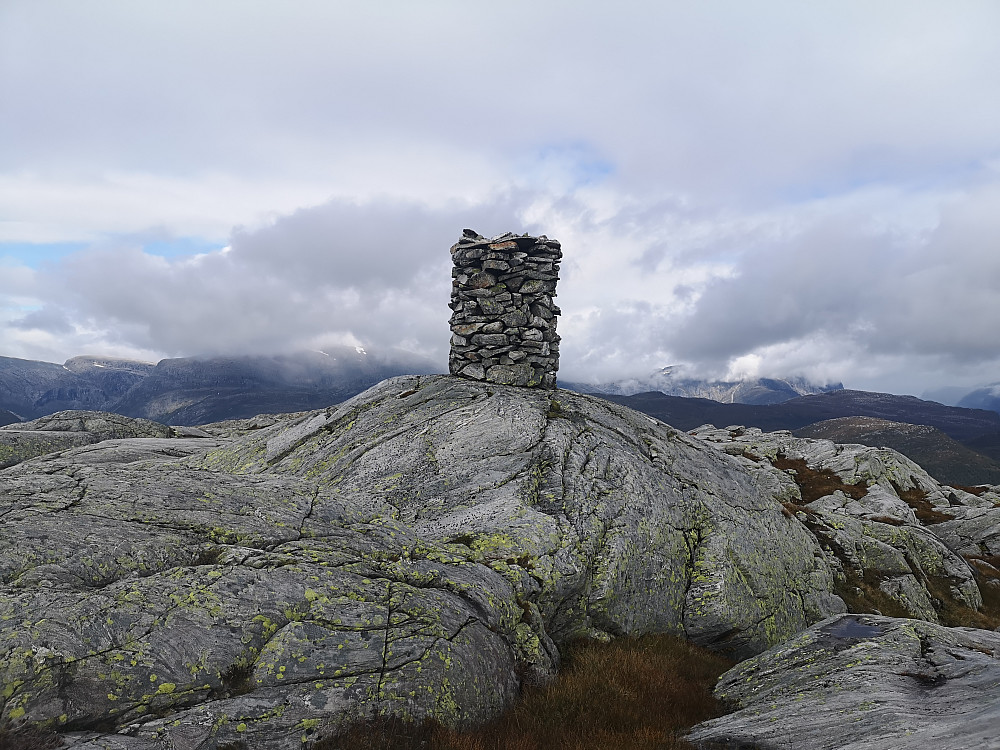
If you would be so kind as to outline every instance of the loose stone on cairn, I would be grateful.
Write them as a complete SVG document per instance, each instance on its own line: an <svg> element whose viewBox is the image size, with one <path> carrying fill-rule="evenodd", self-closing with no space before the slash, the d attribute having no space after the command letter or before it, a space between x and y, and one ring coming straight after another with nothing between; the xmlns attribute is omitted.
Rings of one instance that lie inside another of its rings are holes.
<svg viewBox="0 0 1000 750"><path fill-rule="evenodd" d="M461 239L450 249L454 264L451 303L451 347L449 365L451 374L494 383L555 389L560 337L556 334L556 317L561 312L553 302L561 257L560 242L544 237L521 236L509 233L488 239L469 229L464 229Z"/></svg>

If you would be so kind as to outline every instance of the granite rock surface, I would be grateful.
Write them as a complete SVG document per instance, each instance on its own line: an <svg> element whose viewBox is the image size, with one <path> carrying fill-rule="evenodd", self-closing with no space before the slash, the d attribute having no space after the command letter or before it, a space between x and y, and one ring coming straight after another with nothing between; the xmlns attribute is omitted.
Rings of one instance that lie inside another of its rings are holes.
<svg viewBox="0 0 1000 750"><path fill-rule="evenodd" d="M379 712L414 718L431 716L458 726L484 721L510 704L523 681L544 681L559 667L558 645L569 638L672 630L739 657L754 655L843 607L815 541L736 460L647 417L591 397L484 384L451 377L402 377L386 382L339 406L286 419L202 431L214 437L119 438L25 461L0 473L3 519L0 565L0 680L3 686L3 721L48 723L82 747L214 748L242 741L247 747L293 748L345 721Z"/></svg>
<svg viewBox="0 0 1000 750"><path fill-rule="evenodd" d="M900 581L885 595L933 623L950 606L973 612L983 603L972 566L926 530L902 494L918 483L935 502L950 502L944 490L897 454L844 450L822 442L705 427L695 437L602 399L559 390L527 389L444 376L393 378L330 409L224 423L140 437L122 435L36 457L0 471L0 722L44 724L60 730L73 748L151 750L218 750L222 748L298 748L350 721L377 714L436 719L457 727L481 723L509 706L525 682L544 682L558 671L560 646L571 639L672 631L740 660L754 657L847 609L843 597L854 580ZM837 471L839 486L864 485L862 490L803 497L809 462ZM74 433L103 437L101 417L58 417ZM800 460L794 475L780 460Z"/></svg>
<svg viewBox="0 0 1000 750"><path fill-rule="evenodd" d="M738 665L722 676L716 694L736 708L734 712L696 727L688 738L696 747L714 750L752 748L774 750L926 750L997 750L1000 746L1000 634L984 630L945 627L924 621L867 615L840 615L824 620L789 641Z"/></svg>

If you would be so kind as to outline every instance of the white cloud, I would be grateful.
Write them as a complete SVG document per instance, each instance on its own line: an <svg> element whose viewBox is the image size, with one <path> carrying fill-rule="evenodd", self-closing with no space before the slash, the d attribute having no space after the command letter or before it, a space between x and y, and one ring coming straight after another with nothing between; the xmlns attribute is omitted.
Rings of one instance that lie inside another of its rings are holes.
<svg viewBox="0 0 1000 750"><path fill-rule="evenodd" d="M14 262L0 268L0 353L55 358L93 347L157 355L320 346L324 340L425 350L442 360L447 339L448 247L466 225L488 234L510 230L549 234L563 241L563 372L567 379L638 374L680 360L709 373L805 374L885 387L925 387L997 370L1000 270L994 250L1000 229L1000 97L997 90L999 5L988 1L791 3L505 2L296 2L175 0L171 3L10 1L0 4L0 142L12 145L0 152L0 243L88 242L91 249L28 270ZM193 238L231 249L165 260L141 249L152 238Z"/></svg>

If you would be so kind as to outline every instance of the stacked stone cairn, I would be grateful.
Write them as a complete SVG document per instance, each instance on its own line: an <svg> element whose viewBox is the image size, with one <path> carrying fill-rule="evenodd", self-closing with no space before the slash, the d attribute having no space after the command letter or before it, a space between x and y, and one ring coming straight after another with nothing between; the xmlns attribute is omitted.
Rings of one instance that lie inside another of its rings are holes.
<svg viewBox="0 0 1000 750"><path fill-rule="evenodd" d="M544 237L521 236L509 233L488 239L467 228L451 250L454 265L451 303L451 347L449 366L451 374L499 384L555 389L559 355L559 337L556 333L556 317L561 312L553 302L562 252L560 242Z"/></svg>

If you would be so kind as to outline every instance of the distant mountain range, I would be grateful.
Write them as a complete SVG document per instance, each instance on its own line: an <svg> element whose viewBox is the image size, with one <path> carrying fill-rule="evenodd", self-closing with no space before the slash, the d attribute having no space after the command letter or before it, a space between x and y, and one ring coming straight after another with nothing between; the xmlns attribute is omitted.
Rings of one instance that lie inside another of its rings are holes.
<svg viewBox="0 0 1000 750"><path fill-rule="evenodd" d="M794 430L793 434L799 437L827 439L837 443L849 443L891 448L907 456L940 481L952 485L972 486L985 484L1000 485L1000 463L957 441L937 428L928 425L900 423L871 417L858 417L854 416L822 421Z"/></svg>
<svg viewBox="0 0 1000 750"><path fill-rule="evenodd" d="M7 412L24 421L67 409L101 410L150 419L173 425L193 425L272 412L288 412L321 408L344 400L389 377L402 374L429 374L438 370L429 360L404 353L373 357L360 347L339 347L322 352L311 351L285 355L166 359L154 364L121 359L84 356L72 358L62 365L0 356L0 424Z"/></svg>
<svg viewBox="0 0 1000 750"><path fill-rule="evenodd" d="M702 425L757 427L765 431L790 430L799 436L826 437L833 440L894 448L922 465L940 481L956 484L993 483L1000 473L1000 414L994 411L947 406L913 397L842 389L825 393L800 397L772 405L724 404L709 400L668 396L658 392L624 396L607 395L603 397L651 415L681 430L690 430ZM827 421L845 417L875 418L884 422L875 429L872 422L860 421L832 424ZM938 431L914 430L913 426L927 426Z"/></svg>
<svg viewBox="0 0 1000 750"><path fill-rule="evenodd" d="M797 397L843 389L842 383L818 385L800 377L783 379L773 378L752 378L736 381L711 381L690 377L682 366L668 366L644 378L630 378L596 384L573 382L559 382L563 386L579 392L607 395L628 396L654 391L673 396L708 399L724 403L737 403L761 405L780 403Z"/></svg>
<svg viewBox="0 0 1000 750"><path fill-rule="evenodd" d="M725 404L705 399L696 399L668 396L658 392L624 396L608 395L604 397L652 415L679 429L688 430L706 423L722 426L733 425L755 426L767 431L785 429L794 430L816 422L846 416L869 416L891 421L934 426L961 442L989 434L1000 433L1000 414L992 411L947 406L913 397L842 389L820 394L798 397L778 404L756 405L735 403Z"/></svg>
<svg viewBox="0 0 1000 750"><path fill-rule="evenodd" d="M388 377L403 374L431 374L438 369L428 360L407 354L375 356L358 347L340 347L323 352L310 351L284 355L165 359L156 364L104 357L81 356L60 364L0 357L0 425L36 418L67 409L98 410L151 419L171 425L196 425L269 413L304 411L339 403ZM720 427L739 425L770 431L788 429L800 436L895 448L925 468L940 481L958 485L1000 484L1000 386L991 386L968 394L957 407L911 397L843 389L840 384L817 385L800 378L713 382L687 377L681 368L669 367L645 379L633 379L598 385L560 382L562 386L593 393L654 416L679 429L688 430L709 423Z"/></svg>
<svg viewBox="0 0 1000 750"><path fill-rule="evenodd" d="M972 408L987 409L1000 412L1000 383L987 386L974 390L967 394L959 400L958 405L967 408Z"/></svg>

